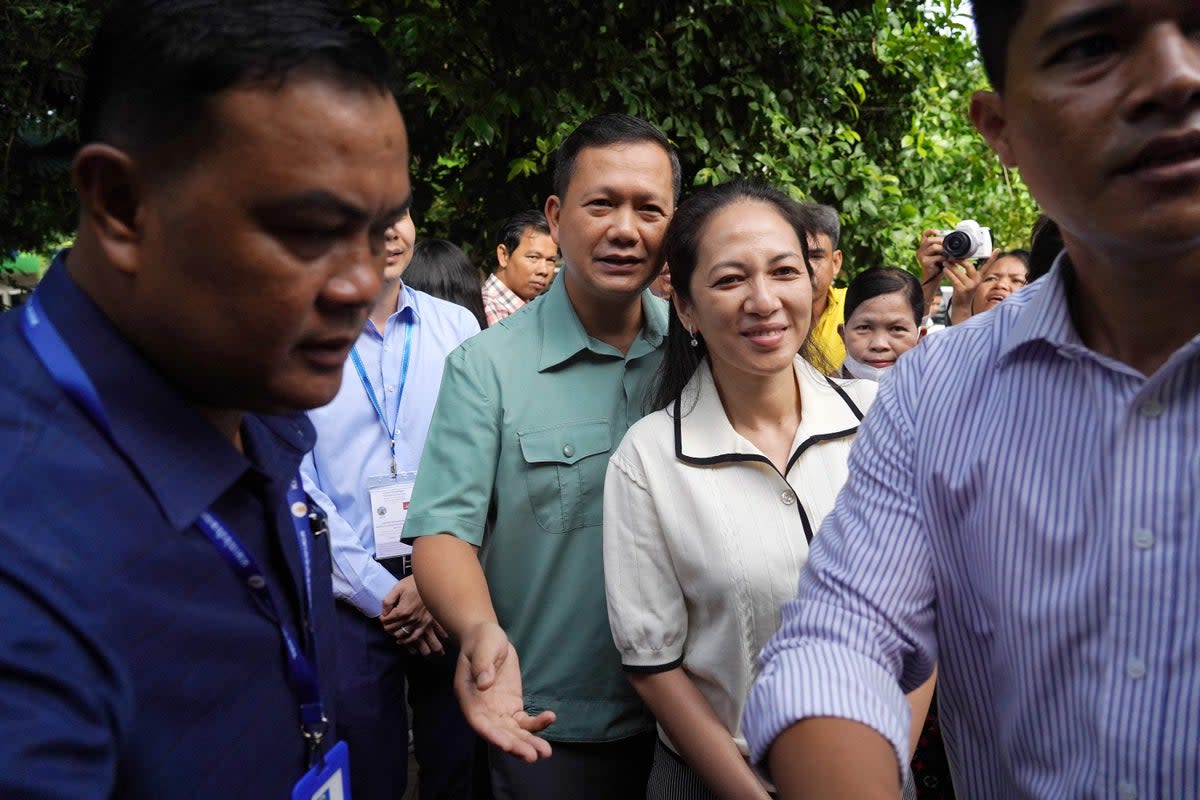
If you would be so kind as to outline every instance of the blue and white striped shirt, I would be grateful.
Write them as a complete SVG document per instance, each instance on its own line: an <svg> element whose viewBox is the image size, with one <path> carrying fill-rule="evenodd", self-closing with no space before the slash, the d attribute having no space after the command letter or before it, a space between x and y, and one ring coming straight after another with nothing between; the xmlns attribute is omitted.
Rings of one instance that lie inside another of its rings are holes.
<svg viewBox="0 0 1200 800"><path fill-rule="evenodd" d="M787 726L805 717L833 716L857 720L883 733L899 753L906 752L908 710L902 692L914 689L938 662L940 717L959 795L972 798L1200 798L1200 336L1193 339L1149 378L1084 346L1069 317L1061 262L1048 276L987 313L925 342L901 359L885 382L852 451L849 479L817 537L796 598L784 607L782 628L763 651L760 676L749 700L743 724L756 761Z"/></svg>

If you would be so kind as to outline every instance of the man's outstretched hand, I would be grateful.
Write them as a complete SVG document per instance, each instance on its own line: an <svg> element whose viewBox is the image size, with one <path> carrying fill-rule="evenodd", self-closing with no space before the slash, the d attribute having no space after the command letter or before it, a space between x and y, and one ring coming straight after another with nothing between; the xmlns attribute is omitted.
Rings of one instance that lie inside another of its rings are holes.
<svg viewBox="0 0 1200 800"><path fill-rule="evenodd" d="M476 732L495 747L531 763L551 755L551 746L546 740L534 735L555 721L555 713L547 710L532 717L525 712L518 656L502 628L492 622L475 627L463 637L454 682L455 690L465 718Z"/></svg>

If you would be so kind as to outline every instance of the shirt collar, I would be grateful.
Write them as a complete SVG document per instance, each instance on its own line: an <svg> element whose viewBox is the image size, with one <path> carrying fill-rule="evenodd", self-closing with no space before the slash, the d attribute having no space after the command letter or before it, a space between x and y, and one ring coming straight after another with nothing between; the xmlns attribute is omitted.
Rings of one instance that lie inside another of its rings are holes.
<svg viewBox="0 0 1200 800"><path fill-rule="evenodd" d="M277 481L291 480L302 456L315 442L314 431L303 414L254 418L247 416L243 431L248 450L257 456L254 462L238 451L212 424L186 402L180 391L155 369L78 286L65 269L65 252L58 255L38 288L38 295L50 320L88 374L106 412L117 447L138 474L170 523L179 530L186 529L248 470L255 467Z"/></svg>
<svg viewBox="0 0 1200 800"><path fill-rule="evenodd" d="M766 460L760 450L748 440L735 431L727 416L717 391L707 359L704 359L682 393L680 400L667 408L675 419L675 452L680 461L697 464L710 464L751 459ZM802 417L793 442L792 457L815 441L846 436L856 431L860 423L862 412L836 384L823 376L798 355L792 362L801 396Z"/></svg>
<svg viewBox="0 0 1200 800"><path fill-rule="evenodd" d="M586 349L604 355L612 355L618 352L614 349L601 350L605 345L591 338L583 327L565 289L565 272L559 274L547 291L533 301L541 309L541 345L538 369L544 371L564 363ZM661 345L667 329L667 304L646 289L641 294L643 317L642 330L626 357L632 359L653 351Z"/></svg>
<svg viewBox="0 0 1200 800"><path fill-rule="evenodd" d="M483 290L493 292L503 298L508 302L520 305L525 305L525 301L503 282L495 273L490 273L482 286Z"/></svg>
<svg viewBox="0 0 1200 800"><path fill-rule="evenodd" d="M1064 250L1056 259L1050 271L1043 277L1022 291L1028 298L1013 297L989 313L1004 311L1017 315L1004 339L998 354L998 363L1004 363L1016 352L1035 342L1044 342L1070 355L1083 355L1088 352L1071 319L1067 285L1074 280L1073 267Z"/></svg>

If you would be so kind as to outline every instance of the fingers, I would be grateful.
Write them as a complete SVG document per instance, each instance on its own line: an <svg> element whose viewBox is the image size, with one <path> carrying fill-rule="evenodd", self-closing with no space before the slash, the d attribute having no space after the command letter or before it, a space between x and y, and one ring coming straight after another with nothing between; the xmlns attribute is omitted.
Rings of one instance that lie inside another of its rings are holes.
<svg viewBox="0 0 1200 800"><path fill-rule="evenodd" d="M473 729L484 739L499 749L530 763L536 762L539 758L549 758L552 754L552 747L548 741L535 735L554 721L555 715L549 711L545 711L532 718L523 712L510 716L502 717L483 714L468 715L468 721Z"/></svg>

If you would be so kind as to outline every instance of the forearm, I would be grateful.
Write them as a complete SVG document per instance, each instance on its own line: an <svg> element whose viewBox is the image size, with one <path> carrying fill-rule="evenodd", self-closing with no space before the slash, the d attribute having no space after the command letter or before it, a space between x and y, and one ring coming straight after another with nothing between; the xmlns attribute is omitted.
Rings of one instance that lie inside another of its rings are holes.
<svg viewBox="0 0 1200 800"><path fill-rule="evenodd" d="M413 545L413 573L422 599L433 616L451 636L460 641L468 631L482 624L497 622L486 579L478 559L476 547L447 533L417 538Z"/></svg>
<svg viewBox="0 0 1200 800"><path fill-rule="evenodd" d="M666 672L628 675L630 681L663 727L685 761L720 798L750 798L761 800L767 797L766 791L737 748L731 734L717 717L710 705L681 667Z"/></svg>
<svg viewBox="0 0 1200 800"><path fill-rule="evenodd" d="M895 752L887 740L873 729L854 721L828 717L805 719L788 728L775 740L768 753L768 763L781 800L839 800L852 797L858 800L897 800L900 796L899 772Z"/></svg>
<svg viewBox="0 0 1200 800"><path fill-rule="evenodd" d="M908 754L910 758L914 755L929 709L935 687L937 671L936 667L929 678L920 686L911 692L907 696L912 712L910 723L910 730Z"/></svg>

